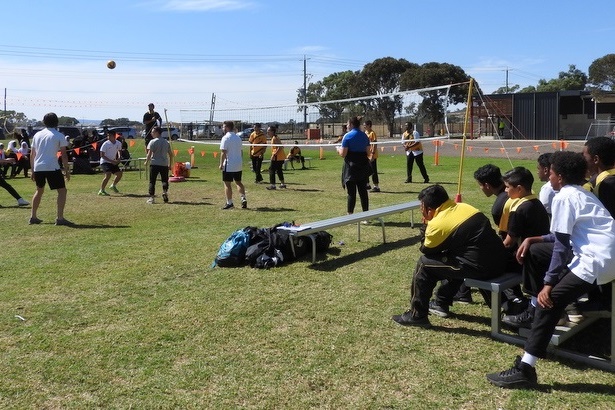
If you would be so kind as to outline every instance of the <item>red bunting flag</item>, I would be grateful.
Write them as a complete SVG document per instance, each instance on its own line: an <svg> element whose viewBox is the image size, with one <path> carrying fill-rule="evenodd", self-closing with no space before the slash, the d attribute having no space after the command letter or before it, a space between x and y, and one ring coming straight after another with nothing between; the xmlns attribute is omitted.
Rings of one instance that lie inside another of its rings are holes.
<svg viewBox="0 0 615 410"><path fill-rule="evenodd" d="M178 156L179 150L175 149L176 150L173 150L174 155L176 158L177 154Z"/></svg>
<svg viewBox="0 0 615 410"><path fill-rule="evenodd" d="M94 149L95 150L97 149L98 143L96 142L95 141L92 145L92 146Z"/></svg>
<svg viewBox="0 0 615 410"><path fill-rule="evenodd" d="M555 142L553 142L552 145L553 149L557 149L557 146Z"/></svg>
<svg viewBox="0 0 615 410"><path fill-rule="evenodd" d="M135 145L135 141L133 140L132 139L129 143L129 146L132 147Z"/></svg>
<svg viewBox="0 0 615 410"><path fill-rule="evenodd" d="M488 153L489 152L489 148L487 147L485 147L484 150L485 153Z"/></svg>
<svg viewBox="0 0 615 410"><path fill-rule="evenodd" d="M396 151L397 150L397 146L393 146L393 151Z"/></svg>
<svg viewBox="0 0 615 410"><path fill-rule="evenodd" d="M505 152L505 148L501 147L500 150L500 151L503 155Z"/></svg>
<svg viewBox="0 0 615 410"><path fill-rule="evenodd" d="M454 149L457 150L458 150L458 144L454 144Z"/></svg>
<svg viewBox="0 0 615 410"><path fill-rule="evenodd" d="M18 161L20 161L23 156L24 155L20 152L17 152L16 156Z"/></svg>
<svg viewBox="0 0 615 410"><path fill-rule="evenodd" d="M80 153L80 148L78 147L76 148L74 148L74 153L78 156Z"/></svg>
<svg viewBox="0 0 615 410"><path fill-rule="evenodd" d="M473 151L473 147L472 146L468 146L468 151L472 152Z"/></svg>
<svg viewBox="0 0 615 410"><path fill-rule="evenodd" d="M540 146L536 145L532 147L535 149L533 150L538 151L539 147Z"/></svg>
<svg viewBox="0 0 615 410"><path fill-rule="evenodd" d="M201 151L200 153L203 158L206 154L206 152L205 151Z"/></svg>
<svg viewBox="0 0 615 410"><path fill-rule="evenodd" d="M517 147L516 149L518 153L520 153L522 149L521 147Z"/></svg>
<svg viewBox="0 0 615 410"><path fill-rule="evenodd" d="M62 155L60 151L57 152L57 157L60 158L61 156Z"/></svg>
<svg viewBox="0 0 615 410"><path fill-rule="evenodd" d="M218 152L214 152L213 154L215 159L216 157L217 159L218 153Z"/></svg>

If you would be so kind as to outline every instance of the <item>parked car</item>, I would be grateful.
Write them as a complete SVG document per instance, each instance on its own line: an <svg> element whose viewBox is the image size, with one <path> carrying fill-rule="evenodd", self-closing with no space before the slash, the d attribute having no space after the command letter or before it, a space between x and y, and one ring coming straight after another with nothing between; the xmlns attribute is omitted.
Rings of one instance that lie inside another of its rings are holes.
<svg viewBox="0 0 615 410"><path fill-rule="evenodd" d="M68 140L71 140L81 135L81 128L76 126L58 126L57 128L59 132L63 134L68 137ZM43 129L42 127L33 127L29 133L29 134L31 138L34 134Z"/></svg>
<svg viewBox="0 0 615 410"><path fill-rule="evenodd" d="M104 130L105 128L108 130L113 131L117 133L121 133L123 137L127 139L131 139L136 138L137 134L137 130L133 127L119 126L109 126L107 127L98 127L97 130L98 134L106 137Z"/></svg>
<svg viewBox="0 0 615 410"><path fill-rule="evenodd" d="M242 131L238 132L237 135L241 137L242 140L248 140L251 134L254 130L254 128L247 128Z"/></svg>
<svg viewBox="0 0 615 410"><path fill-rule="evenodd" d="M162 138L167 139L169 138L169 132L170 130L170 135L172 140L176 140L180 138L181 133L179 128L175 127L171 127L167 128L168 127L163 127Z"/></svg>
<svg viewBox="0 0 615 410"><path fill-rule="evenodd" d="M180 138L181 134L181 132L179 128L175 127L170 127L168 128L164 126L162 127L161 127L163 131L161 136L165 139L168 139L168 132L170 128L171 140L176 140ZM144 129L141 133L141 137L145 139L145 131Z"/></svg>

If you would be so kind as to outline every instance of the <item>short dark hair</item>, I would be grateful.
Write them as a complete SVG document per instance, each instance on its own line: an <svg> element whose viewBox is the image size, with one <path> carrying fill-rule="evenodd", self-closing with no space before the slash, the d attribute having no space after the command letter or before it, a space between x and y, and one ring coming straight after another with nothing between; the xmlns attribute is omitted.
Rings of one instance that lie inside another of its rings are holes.
<svg viewBox="0 0 615 410"><path fill-rule="evenodd" d="M59 122L58 118L56 114L52 112L45 114L43 121L44 125L49 128L55 128L58 126Z"/></svg>
<svg viewBox="0 0 615 410"><path fill-rule="evenodd" d="M158 126L154 126L151 131L151 133L157 132L157 134L158 132L161 136L163 131L162 127Z"/></svg>
<svg viewBox="0 0 615 410"><path fill-rule="evenodd" d="M587 148L587 152L592 156L598 156L603 165L606 167L612 168L615 163L615 140L604 136L589 139L585 144Z"/></svg>
<svg viewBox="0 0 615 410"><path fill-rule="evenodd" d="M367 120L363 123L367 126L371 126L373 125L371 120Z"/></svg>
<svg viewBox="0 0 615 410"><path fill-rule="evenodd" d="M500 168L492 164L487 164L478 168L474 173L474 179L481 184L485 184L487 183L493 187L496 188L501 186L503 182L501 173Z"/></svg>
<svg viewBox="0 0 615 410"><path fill-rule="evenodd" d="M234 129L234 122L229 120L225 121L223 123L224 127L225 126L232 130Z"/></svg>
<svg viewBox="0 0 615 410"><path fill-rule="evenodd" d="M353 128L357 128L360 126L361 122L362 116L354 116L348 119L349 122L352 126Z"/></svg>
<svg viewBox="0 0 615 410"><path fill-rule="evenodd" d="M507 172L502 177L503 181L514 187L516 187L520 185L526 189L527 191L531 191L534 180L533 173L524 167L515 167Z"/></svg>
<svg viewBox="0 0 615 410"><path fill-rule="evenodd" d="M432 209L436 209L437 208L450 199L445 189L441 185L432 185L425 188L421 191L418 196L419 201L421 201L425 207Z"/></svg>
<svg viewBox="0 0 615 410"><path fill-rule="evenodd" d="M262 126L263 125L259 122L255 123L254 122L254 127L256 127L261 128Z"/></svg>
<svg viewBox="0 0 615 410"><path fill-rule="evenodd" d="M551 159L552 153L543 153L538 157L537 162L540 167L545 168L549 168L551 164Z"/></svg>
<svg viewBox="0 0 615 410"><path fill-rule="evenodd" d="M555 151L551 157L551 170L562 177L566 184L582 185L585 181L585 177L587 169L587 163L582 154L576 152L566 151Z"/></svg>

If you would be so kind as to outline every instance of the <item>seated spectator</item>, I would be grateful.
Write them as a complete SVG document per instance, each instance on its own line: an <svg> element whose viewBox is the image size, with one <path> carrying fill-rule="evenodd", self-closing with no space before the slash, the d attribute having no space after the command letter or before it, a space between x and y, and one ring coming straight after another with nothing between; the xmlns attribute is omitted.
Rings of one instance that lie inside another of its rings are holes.
<svg viewBox="0 0 615 410"><path fill-rule="evenodd" d="M428 312L440 316L447 315L454 296L465 277L486 280L502 275L505 271L506 253L502 241L492 227L488 218L477 209L465 203L456 203L450 199L445 189L439 185L432 185L422 190L418 197L423 218L427 223L424 236L420 250L423 254L417 262L412 280L411 289L410 309L404 313L391 317L394 321L402 325L425 327L430 327ZM436 300L430 302L431 295L438 281L448 280L446 284L442 283Z"/></svg>
<svg viewBox="0 0 615 410"><path fill-rule="evenodd" d="M16 176L23 170L25 178L28 178L28 171L30 168L30 149L26 142L22 140L21 146L18 150L17 158L17 163Z"/></svg>
<svg viewBox="0 0 615 410"><path fill-rule="evenodd" d="M287 157L287 158L290 162L292 169L295 169L293 164L294 160L300 162L302 166L301 169L303 170L307 169L305 166L305 160L304 156L301 155L301 150L297 145L298 145L298 141L293 141L296 145L293 147L291 149Z"/></svg>
<svg viewBox="0 0 615 410"><path fill-rule="evenodd" d="M590 292L598 286L615 280L615 271L613 267L615 256L615 221L596 196L588 192L581 186L584 182L587 169L587 164L582 154L565 151L557 151L552 154L549 180L553 189L559 192L553 198L552 209L551 234L536 238L527 238L519 248L517 257L524 260L526 248L525 243L533 239L554 243L553 250L548 270L537 278L543 285L537 296L537 304L529 336L525 343L523 356L517 356L512 367L504 371L485 375L488 381L497 386L511 388L535 388L538 383L535 367L538 358L545 358L553 332L567 305L575 301L582 295ZM571 254L573 259L568 262Z"/></svg>
<svg viewBox="0 0 615 410"><path fill-rule="evenodd" d="M121 145L120 155L121 163L122 163L124 167L129 167L131 155L128 149L128 144L126 141L125 137L123 137L122 133L116 133L118 141L120 141Z"/></svg>
<svg viewBox="0 0 615 410"><path fill-rule="evenodd" d="M11 169L10 176L8 177L12 178L16 176L17 164L18 162L17 153L18 155L17 140L15 139L9 141L6 151L4 153L4 157L7 159L13 159L14 161L4 164L3 174L5 178L9 168Z"/></svg>

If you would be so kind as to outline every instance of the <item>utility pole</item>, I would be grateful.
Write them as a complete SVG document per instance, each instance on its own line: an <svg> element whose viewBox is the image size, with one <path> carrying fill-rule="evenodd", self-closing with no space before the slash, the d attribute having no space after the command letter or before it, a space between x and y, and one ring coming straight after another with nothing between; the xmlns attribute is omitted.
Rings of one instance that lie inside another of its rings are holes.
<svg viewBox="0 0 615 410"><path fill-rule="evenodd" d="M303 97L304 95L303 102L305 104L307 104L307 69L306 71L307 65L307 60L305 55L304 54L303 65ZM304 105L303 112L303 117L304 127L307 131L307 105Z"/></svg>
<svg viewBox="0 0 615 410"><path fill-rule="evenodd" d="M507 95L509 91L509 70L507 66L506 68L506 91Z"/></svg>

